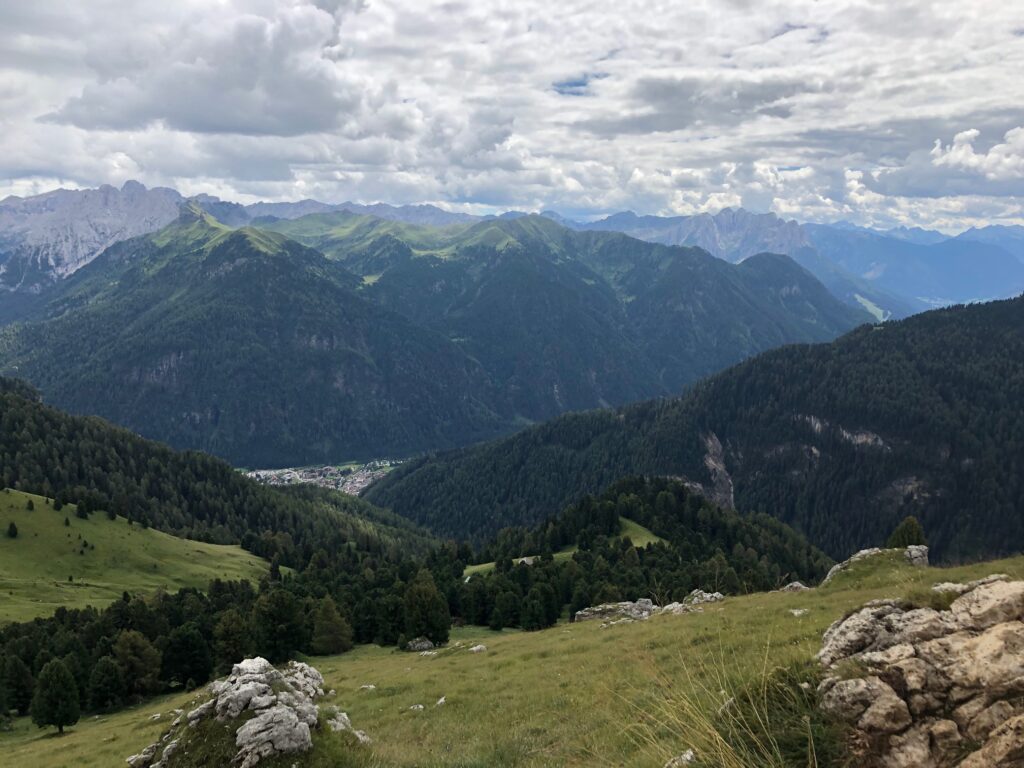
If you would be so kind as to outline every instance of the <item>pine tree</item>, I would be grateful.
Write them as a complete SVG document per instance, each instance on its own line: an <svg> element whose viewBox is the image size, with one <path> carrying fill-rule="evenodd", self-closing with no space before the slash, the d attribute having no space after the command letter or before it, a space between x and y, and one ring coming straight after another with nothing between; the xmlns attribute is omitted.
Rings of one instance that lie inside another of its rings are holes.
<svg viewBox="0 0 1024 768"><path fill-rule="evenodd" d="M903 520L896 528L890 536L886 544L887 548L903 548L913 545L924 545L927 543L922 525L915 516L907 516Z"/></svg>
<svg viewBox="0 0 1024 768"><path fill-rule="evenodd" d="M65 726L72 725L78 721L80 714L77 685L73 676L63 661L56 659L47 663L39 675L31 705L31 713L32 721L41 728L51 724L57 726L59 734L63 734Z"/></svg>
<svg viewBox="0 0 1024 768"><path fill-rule="evenodd" d="M223 613L214 629L215 653L217 668L223 671L231 670L232 665L243 660L247 654L250 644L250 634L247 624L242 616L236 609L232 608Z"/></svg>
<svg viewBox="0 0 1024 768"><path fill-rule="evenodd" d="M142 696L155 692L160 688L159 673L161 666L161 654L145 636L135 630L123 630L119 634L112 648L114 656L124 672L127 692L131 695Z"/></svg>
<svg viewBox="0 0 1024 768"><path fill-rule="evenodd" d="M17 538L18 534L18 529L15 523L13 521L9 523L7 531L7 536L12 539Z"/></svg>
<svg viewBox="0 0 1024 768"><path fill-rule="evenodd" d="M184 685L190 678L194 683L205 683L209 678L213 664L208 644L197 626L193 622L176 628L170 633L162 655L162 678L170 682L176 682Z"/></svg>
<svg viewBox="0 0 1024 768"><path fill-rule="evenodd" d="M320 601L314 620L314 628L312 642L312 652L316 655L328 655L341 653L352 649L352 629L348 622L341 616L332 598L327 596Z"/></svg>
<svg viewBox="0 0 1024 768"><path fill-rule="evenodd" d="M447 643L449 636L451 620L447 600L439 593L431 573L426 569L421 569L407 589L404 602L405 632L408 639L424 636L436 644Z"/></svg>
<svg viewBox="0 0 1024 768"><path fill-rule="evenodd" d="M35 507L34 508L34 503L32 499L28 499L27 503L26 504L26 510L31 511L33 511Z"/></svg>
<svg viewBox="0 0 1024 768"><path fill-rule="evenodd" d="M260 595L255 604L251 618L251 628L257 651L271 661L276 663L288 659L296 649L303 647L305 636L302 618L297 602L293 594L285 589L276 587Z"/></svg>
<svg viewBox="0 0 1024 768"><path fill-rule="evenodd" d="M113 657L105 656L96 661L89 679L88 700L91 708L101 711L116 708L121 704L125 695L125 685L123 672Z"/></svg>
<svg viewBox="0 0 1024 768"><path fill-rule="evenodd" d="M27 665L18 656L11 654L7 659L4 670L4 675L9 705L16 710L20 716L28 715L34 688L34 682L31 671Z"/></svg>

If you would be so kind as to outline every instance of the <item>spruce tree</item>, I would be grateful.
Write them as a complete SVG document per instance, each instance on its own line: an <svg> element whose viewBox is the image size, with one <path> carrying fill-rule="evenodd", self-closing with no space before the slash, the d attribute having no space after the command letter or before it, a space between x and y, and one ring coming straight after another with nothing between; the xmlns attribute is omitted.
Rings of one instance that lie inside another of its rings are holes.
<svg viewBox="0 0 1024 768"><path fill-rule="evenodd" d="M214 646L217 668L222 671L228 671L236 663L241 661L246 657L250 644L250 632L245 620L236 609L232 608L224 612L220 617L214 629Z"/></svg>
<svg viewBox="0 0 1024 768"><path fill-rule="evenodd" d="M926 545L926 540L923 528L915 516L908 516L903 519L890 536L886 544L886 548L903 548L913 545Z"/></svg>
<svg viewBox="0 0 1024 768"><path fill-rule="evenodd" d="M449 637L451 619L447 602L438 590L431 574L428 570L422 568L407 588L404 601L405 615L405 634L408 639L424 636L436 644L446 643Z"/></svg>
<svg viewBox="0 0 1024 768"><path fill-rule="evenodd" d="M296 599L292 593L282 588L276 587L264 593L256 600L251 618L251 628L257 651L271 661L276 663L288 659L296 649L303 647L305 638L302 616Z"/></svg>
<svg viewBox="0 0 1024 768"><path fill-rule="evenodd" d="M97 661L89 678L88 695L89 704L93 709L101 711L117 708L122 702L125 695L125 685L123 671L112 656L104 656Z"/></svg>
<svg viewBox="0 0 1024 768"><path fill-rule="evenodd" d="M17 538L18 534L18 529L15 523L13 521L9 523L7 531L7 536L12 539Z"/></svg>
<svg viewBox="0 0 1024 768"><path fill-rule="evenodd" d="M4 671L4 676L9 706L17 710L18 714L22 716L28 714L34 689L34 682L31 671L27 665L18 656L11 654L6 661Z"/></svg>
<svg viewBox="0 0 1024 768"><path fill-rule="evenodd" d="M161 654L144 635L135 630L123 630L119 634L112 648L114 656L124 671L127 693L140 697L156 692L160 688L159 675L161 667Z"/></svg>
<svg viewBox="0 0 1024 768"><path fill-rule="evenodd" d="M73 676L63 661L56 659L47 663L39 675L31 705L31 713L32 721L41 728L51 724L58 728L58 733L63 734L65 726L72 725L78 721L80 714L77 685Z"/></svg>
<svg viewBox="0 0 1024 768"><path fill-rule="evenodd" d="M336 605L331 597L327 596L320 601L314 620L314 628L312 642L312 653L316 655L328 655L341 653L352 649L352 628L339 612Z"/></svg>
<svg viewBox="0 0 1024 768"><path fill-rule="evenodd" d="M213 667L213 662L208 644L197 626L193 622L174 629L170 634L162 654L162 678L170 682L175 682L185 685L191 678L193 685L208 681Z"/></svg>

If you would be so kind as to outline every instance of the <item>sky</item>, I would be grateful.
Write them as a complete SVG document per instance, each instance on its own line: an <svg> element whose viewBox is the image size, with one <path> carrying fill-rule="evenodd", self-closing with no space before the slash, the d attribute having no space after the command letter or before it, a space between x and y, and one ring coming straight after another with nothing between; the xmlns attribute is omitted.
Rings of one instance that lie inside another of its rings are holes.
<svg viewBox="0 0 1024 768"><path fill-rule="evenodd" d="M689 214L738 206L804 221L847 221L870 226L922 226L952 231L989 223L1024 223L1024 3L1005 0L765 0L434 2L430 0L36 0L0 3L0 197L132 180L240 201L318 199L328 202L430 203L471 212L548 209L586 218L624 209L651 214Z"/></svg>

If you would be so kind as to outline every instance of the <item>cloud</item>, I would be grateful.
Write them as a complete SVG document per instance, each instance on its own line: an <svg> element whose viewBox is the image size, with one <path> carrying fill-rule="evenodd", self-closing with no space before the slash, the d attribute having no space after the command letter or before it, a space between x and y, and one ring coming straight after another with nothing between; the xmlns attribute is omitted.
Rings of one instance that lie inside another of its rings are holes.
<svg viewBox="0 0 1024 768"><path fill-rule="evenodd" d="M88 3L35 0L0 5L0 195L59 182L73 187L122 182L128 178L246 201L316 197L330 201L430 202L475 210L553 208L572 215L595 215L625 208L652 213L689 213L737 204L801 219L961 227L990 220L1024 221L1020 105L1024 98L1024 39L1013 3L914 0L892 5L865 0L779 0L773 3L703 2L652 5L644 0L525 0L510 4L431 0L98 0Z"/></svg>
<svg viewBox="0 0 1024 768"><path fill-rule="evenodd" d="M975 142L982 133L976 129L970 129L956 134L951 145L943 146L941 140L937 140L930 154L932 164L937 167L944 167L977 173L992 181L1004 181L1009 180L1020 181L1024 189L1024 127L1017 127L1005 133L1003 143L995 145L986 153L977 153L974 148Z"/></svg>

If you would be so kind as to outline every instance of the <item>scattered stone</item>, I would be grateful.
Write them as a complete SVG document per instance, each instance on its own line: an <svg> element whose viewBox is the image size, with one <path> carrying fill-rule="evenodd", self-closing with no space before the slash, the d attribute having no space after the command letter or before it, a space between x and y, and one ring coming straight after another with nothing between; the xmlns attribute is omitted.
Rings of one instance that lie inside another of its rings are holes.
<svg viewBox="0 0 1024 768"><path fill-rule="evenodd" d="M415 704L411 706L408 708L412 711L423 711L424 709L424 705L420 704Z"/></svg>
<svg viewBox="0 0 1024 768"><path fill-rule="evenodd" d="M807 608L801 608L797 609L789 609L789 612L795 617L801 617L805 615L809 612Z"/></svg>
<svg viewBox="0 0 1024 768"><path fill-rule="evenodd" d="M435 648L435 644L425 637L418 637L409 641L406 645L406 650L413 652L419 652L432 650Z"/></svg>
<svg viewBox="0 0 1024 768"><path fill-rule="evenodd" d="M725 596L718 592L710 593L695 588L682 602L674 602L661 607L655 606L651 600L645 598L634 602L627 601L616 603L603 604L586 608L576 613L574 618L576 622L598 619L602 621L602 628L624 623L647 620L653 615L666 614L678 615L702 610L702 605L723 600Z"/></svg>
<svg viewBox="0 0 1024 768"><path fill-rule="evenodd" d="M799 581L794 581L782 587L779 591L784 592L801 592L811 589Z"/></svg>
<svg viewBox="0 0 1024 768"><path fill-rule="evenodd" d="M445 705L446 703L446 696L443 696L437 701L435 706L439 707Z"/></svg>
<svg viewBox="0 0 1024 768"><path fill-rule="evenodd" d="M487 651L487 647L482 644L478 644L469 648L469 652L474 653L479 653Z"/></svg>
<svg viewBox="0 0 1024 768"><path fill-rule="evenodd" d="M684 768L695 763L696 761L696 756L693 749L688 749L683 753L670 759L665 765L664 768Z"/></svg>
<svg viewBox="0 0 1024 768"><path fill-rule="evenodd" d="M423 657L430 657L438 655L438 652L435 650L426 650L420 652L419 655Z"/></svg>
<svg viewBox="0 0 1024 768"><path fill-rule="evenodd" d="M353 734L361 744L369 744L373 741L363 730L355 730L347 713L342 712L335 707L326 722L328 727L335 732L348 732Z"/></svg>
<svg viewBox="0 0 1024 768"><path fill-rule="evenodd" d="M1024 764L1024 581L1006 581L1004 575L996 575L965 584L936 584L935 591L959 594L948 610L911 609L893 600L874 601L835 623L826 631L818 658L830 672L848 661L864 671L861 677L841 680L835 674L827 675L818 688L821 709L856 729L850 743L871 749L861 762L891 768L1012 768Z"/></svg>
<svg viewBox="0 0 1024 768"><path fill-rule="evenodd" d="M650 617L656 608L650 600L645 598L634 602L627 601L603 604L582 609L575 614L575 621L579 622L591 620L615 620L626 618L633 620L644 620Z"/></svg>
<svg viewBox="0 0 1024 768"><path fill-rule="evenodd" d="M372 684L365 684L360 686L360 690L365 691L372 691L376 690L376 685Z"/></svg>

